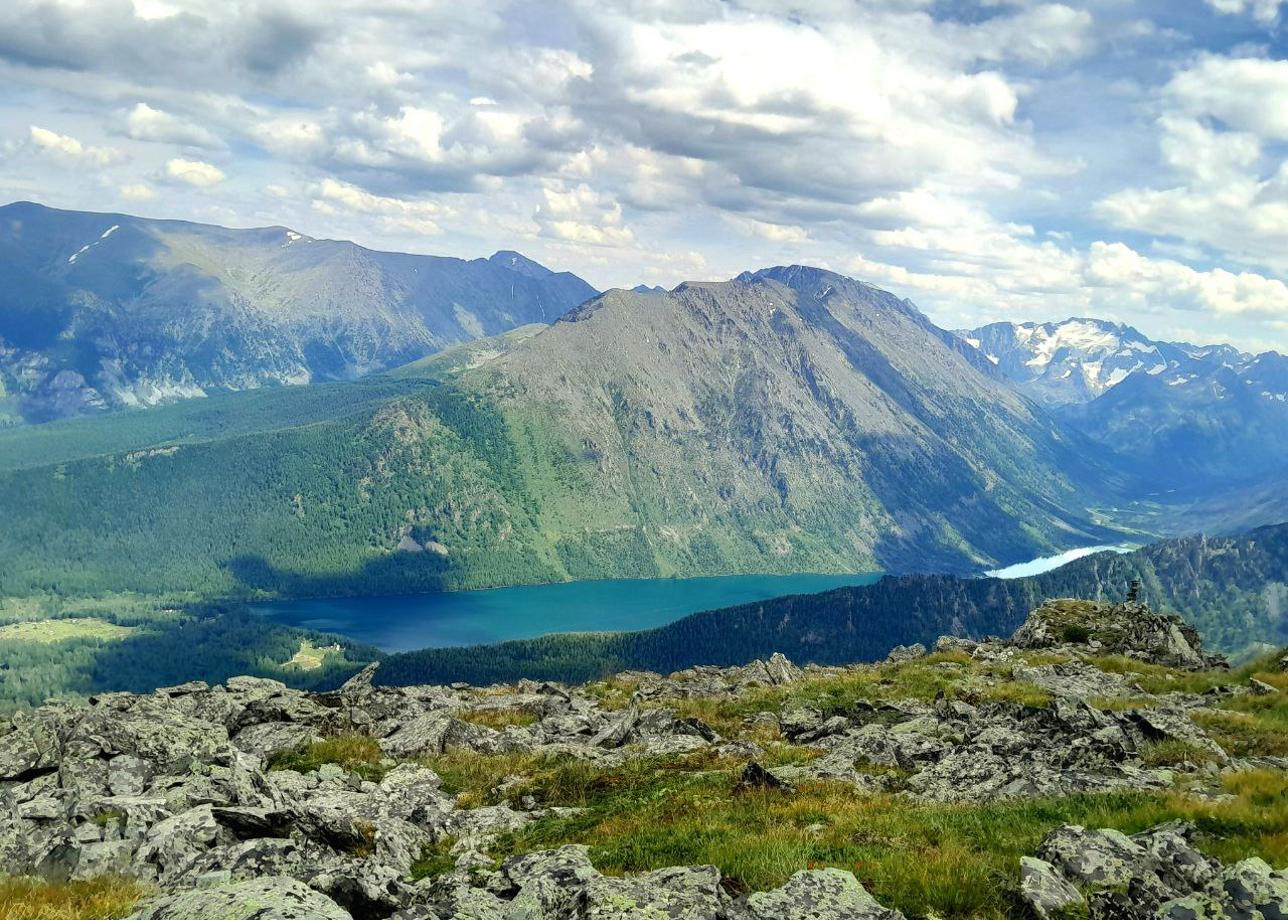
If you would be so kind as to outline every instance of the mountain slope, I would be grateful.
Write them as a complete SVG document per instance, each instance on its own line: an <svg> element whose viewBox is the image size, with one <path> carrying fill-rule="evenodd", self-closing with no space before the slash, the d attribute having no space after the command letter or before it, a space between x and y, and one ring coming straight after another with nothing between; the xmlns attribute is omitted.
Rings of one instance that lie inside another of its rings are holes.
<svg viewBox="0 0 1288 920"><path fill-rule="evenodd" d="M59 424L37 445L38 429L0 439L16 458L0 476L0 504L17 512L0 537L0 582L8 593L121 590L338 594L453 588L580 578L699 575L741 572L975 570L1103 540L1109 533L1085 519L1093 449L1063 434L1042 411L1012 391L969 349L892 295L824 271L775 268L723 284L685 285L668 294L610 291L540 332L470 346L407 370L403 379L377 378L331 386L335 415L293 389L223 396L208 414L170 410L163 425L146 412ZM34 460L46 443L60 451L57 465Z"/></svg>
<svg viewBox="0 0 1288 920"><path fill-rule="evenodd" d="M381 667L380 680L392 684L463 680L476 683L519 679L588 680L620 670L651 670L665 673L697 665L736 665L781 652L796 661L835 664L879 659L897 644L933 643L940 634L979 637L1011 633L1034 607L1051 598L1068 596L1119 601L1133 578L1142 579L1142 596L1155 605L1180 612L1217 648L1236 651L1255 643L1288 644L1288 523L1229 538L1192 537L1161 542L1128 554L1102 553L1080 559L1041 575L1007 580L930 575L890 576L873 585L841 588L820 594L794 596L696 614L654 630L612 634L560 635L472 648L430 649L391 656Z"/></svg>
<svg viewBox="0 0 1288 920"><path fill-rule="evenodd" d="M974 352L931 324L913 306L875 288L814 268L769 269L722 284L686 284L667 294L614 291L589 302L528 342L461 378L464 384L491 395L522 436L520 446L540 474L542 529L558 533L565 564L576 570L579 541L612 538L652 557L659 573L695 571L703 553L760 558L782 568L969 567L989 557L1018 556L1087 537L1080 483L1090 469L1083 446L1070 442L1045 415L1013 393ZM741 533L736 546L723 535Z"/></svg>
<svg viewBox="0 0 1288 920"><path fill-rule="evenodd" d="M1248 356L1236 364L1210 360L1158 375L1134 374L1092 402L1062 409L1062 417L1092 438L1115 447L1119 454L1132 461L1157 490L1197 491L1205 497L1259 482L1283 482L1288 471L1288 358L1272 352L1253 357Z"/></svg>
<svg viewBox="0 0 1288 920"><path fill-rule="evenodd" d="M217 389L352 378L403 364L447 346L534 322L549 322L596 292L582 280L568 273L554 273L511 251L474 261L371 251L348 242L312 239L281 227L240 231L183 222L55 210L28 203L0 207L0 270L7 282L0 294L0 416L36 421L102 408L156 404Z"/></svg>

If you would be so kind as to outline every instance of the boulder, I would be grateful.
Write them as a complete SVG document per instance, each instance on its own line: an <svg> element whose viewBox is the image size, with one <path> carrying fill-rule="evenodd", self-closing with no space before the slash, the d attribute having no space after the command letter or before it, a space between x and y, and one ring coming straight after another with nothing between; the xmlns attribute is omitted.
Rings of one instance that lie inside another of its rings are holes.
<svg viewBox="0 0 1288 920"><path fill-rule="evenodd" d="M1091 920L1198 920L1202 918L1225 918L1243 920L1288 916L1288 873L1274 870L1261 859L1251 857L1227 868L1196 850L1191 843L1194 826L1173 821L1129 837L1111 829L1089 830L1075 825L1052 830L1038 851L1042 859L1024 858L1021 863L1021 896L1041 918L1084 905Z"/></svg>
<svg viewBox="0 0 1288 920"><path fill-rule="evenodd" d="M320 735L308 725L289 722L266 722L250 725L242 729L234 736L233 743L239 750L256 755L268 760L276 756L305 746L320 739Z"/></svg>
<svg viewBox="0 0 1288 920"><path fill-rule="evenodd" d="M897 911L882 907L863 887L851 872L831 868L819 870L804 870L793 875L784 886L772 891L752 894L747 899L748 912L756 920L902 920L903 915Z"/></svg>
<svg viewBox="0 0 1288 920"><path fill-rule="evenodd" d="M752 761L745 767L733 789L735 794L741 793L770 791L790 793L795 791L795 787L790 783L779 778L756 762Z"/></svg>
<svg viewBox="0 0 1288 920"><path fill-rule="evenodd" d="M596 877L587 882L578 899L578 920L654 920L658 918L673 918L677 920L720 920L728 897L722 889L720 872L712 866L697 867L671 867L629 878Z"/></svg>
<svg viewBox="0 0 1288 920"><path fill-rule="evenodd" d="M353 920L352 916L330 899L294 879L279 877L267 877L151 899L126 920Z"/></svg>
<svg viewBox="0 0 1288 920"><path fill-rule="evenodd" d="M897 645L890 651L885 659L887 663L896 664L915 660L924 657L928 654L926 647L920 643L912 645Z"/></svg>
<svg viewBox="0 0 1288 920"><path fill-rule="evenodd" d="M1085 900L1082 895L1051 863L1032 857L1022 857L1020 894L1022 898L1042 920L1059 917L1067 911L1085 905Z"/></svg>

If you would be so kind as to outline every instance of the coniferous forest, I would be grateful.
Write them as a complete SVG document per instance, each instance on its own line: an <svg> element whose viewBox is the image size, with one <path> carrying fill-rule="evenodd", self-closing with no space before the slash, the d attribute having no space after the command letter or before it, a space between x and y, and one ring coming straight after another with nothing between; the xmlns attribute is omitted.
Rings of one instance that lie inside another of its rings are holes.
<svg viewBox="0 0 1288 920"><path fill-rule="evenodd" d="M1214 647L1237 653L1253 642L1271 646L1288 645L1288 586L1281 581L1288 566L1288 525L1277 525L1232 538L1189 538L1161 542L1127 554L1098 553L1037 576L1013 579L912 576L887 577L873 585L840 588L822 594L793 596L698 614L654 630L614 634L558 635L472 648L429 649L389 657L380 670L379 681L392 684L420 684L461 680L483 684L520 678L583 681L626 670L649 670L665 673L699 664L732 665L782 652L795 661L834 664L882 658L895 644L931 644L941 635L1007 636L1045 599L1060 596L1121 601L1131 580L1141 580L1141 597L1160 608L1180 612Z"/></svg>

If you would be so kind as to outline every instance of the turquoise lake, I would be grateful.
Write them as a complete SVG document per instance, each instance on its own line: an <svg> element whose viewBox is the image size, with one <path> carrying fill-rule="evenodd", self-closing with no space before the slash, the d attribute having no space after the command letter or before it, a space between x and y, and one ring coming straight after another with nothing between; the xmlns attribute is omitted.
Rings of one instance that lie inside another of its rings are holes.
<svg viewBox="0 0 1288 920"><path fill-rule="evenodd" d="M871 584L881 577L877 572L848 575L757 575L680 579L590 581L419 595L293 600L254 605L254 611L280 624L338 633L389 652L426 648L482 644L560 632L623 631L658 627L696 612L794 594L819 592L843 586Z"/></svg>

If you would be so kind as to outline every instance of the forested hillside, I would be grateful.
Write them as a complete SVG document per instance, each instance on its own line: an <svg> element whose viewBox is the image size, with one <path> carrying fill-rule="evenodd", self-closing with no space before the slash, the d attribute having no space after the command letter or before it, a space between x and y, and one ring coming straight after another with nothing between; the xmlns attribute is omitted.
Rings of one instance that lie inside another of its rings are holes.
<svg viewBox="0 0 1288 920"><path fill-rule="evenodd" d="M1121 600L1131 579L1142 580L1142 596L1154 605L1179 612L1216 647L1235 652L1254 642L1288 644L1288 523L1229 538L1196 537L1162 542L1128 554L1102 553L1084 558L1042 575L1011 580L918 575L886 578L876 584L784 598L697 614L655 630L616 634L564 635L471 648L433 649L391 656L381 668L380 679L389 683L412 684L464 680L477 683L518 679L587 680L617 671L640 669L665 673L696 665L734 665L780 652L805 663L838 664L882 658L895 644L928 643L945 634L975 637L1009 634L1047 597Z"/></svg>
<svg viewBox="0 0 1288 920"><path fill-rule="evenodd" d="M48 698L123 690L146 693L158 688L200 679L216 683L244 673L272 677L304 689L334 685L365 663L381 656L376 650L338 636L279 626L234 605L199 602L190 597L156 598L122 595L64 601L56 598L0 602L0 710L38 704Z"/></svg>
<svg viewBox="0 0 1288 920"><path fill-rule="evenodd" d="M0 535L0 594L197 593L203 596L328 595L425 591L604 577L660 577L754 572L973 571L1111 537L1115 532L1085 511L1115 485L1101 458L997 379L974 351L889 293L819 270L790 267L664 293L611 292L542 331L524 330L415 364L396 377L228 395L205 403L27 429L0 437L0 505L13 513Z"/></svg>

